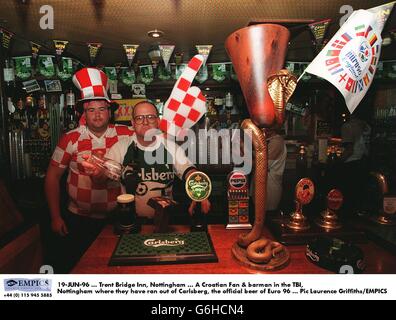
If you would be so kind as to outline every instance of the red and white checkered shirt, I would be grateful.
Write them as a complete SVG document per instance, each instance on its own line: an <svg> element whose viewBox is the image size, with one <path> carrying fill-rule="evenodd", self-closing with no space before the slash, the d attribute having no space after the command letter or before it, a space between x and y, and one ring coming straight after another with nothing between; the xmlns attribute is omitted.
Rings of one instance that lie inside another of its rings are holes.
<svg viewBox="0 0 396 320"><path fill-rule="evenodd" d="M60 140L52 156L51 165L61 168L70 168L67 180L67 189L70 199L68 210L76 214L85 215L95 218L104 218L108 212L114 209L117 204L116 198L121 192L121 187L120 183L113 181L108 181L101 183L93 182L90 176L85 173L81 163L83 154L89 154L94 151L101 151L107 156L108 150L122 137L133 135L133 130L127 126L119 125L109 125L107 131L99 138L89 131L86 126L81 126L73 130L66 133Z"/></svg>

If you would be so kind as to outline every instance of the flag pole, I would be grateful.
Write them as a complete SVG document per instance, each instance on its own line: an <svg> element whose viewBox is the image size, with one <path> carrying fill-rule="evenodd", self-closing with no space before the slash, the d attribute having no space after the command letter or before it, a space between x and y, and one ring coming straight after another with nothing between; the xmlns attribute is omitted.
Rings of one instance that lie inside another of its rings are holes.
<svg viewBox="0 0 396 320"><path fill-rule="evenodd" d="M299 78L298 77L297 84L299 82L302 77L303 77L306 72L305 69Z"/></svg>

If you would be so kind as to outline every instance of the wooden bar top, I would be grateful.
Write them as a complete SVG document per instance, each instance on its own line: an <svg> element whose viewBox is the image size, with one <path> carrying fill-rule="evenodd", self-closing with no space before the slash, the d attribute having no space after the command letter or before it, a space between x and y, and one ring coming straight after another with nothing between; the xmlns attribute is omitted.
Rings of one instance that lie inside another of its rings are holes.
<svg viewBox="0 0 396 320"><path fill-rule="evenodd" d="M264 273L241 266L233 257L231 252L231 248L240 233L247 232L244 230L226 230L223 225L210 225L208 228L218 259L218 263L177 264L163 265L129 266L108 266L110 258L117 244L118 238L113 232L113 227L109 224L102 231L74 268L71 273L80 274L235 274ZM369 241L369 242L357 245L364 251L366 266L365 273L396 273L396 256L392 254L384 249ZM290 262L285 268L271 273L296 274L321 274L332 273L315 265L308 260L305 255L305 245L297 246L286 246L290 252ZM189 232L189 226L170 226L170 232ZM151 233L154 226L148 225L143 227L142 233ZM272 238L268 230L264 230L264 235Z"/></svg>

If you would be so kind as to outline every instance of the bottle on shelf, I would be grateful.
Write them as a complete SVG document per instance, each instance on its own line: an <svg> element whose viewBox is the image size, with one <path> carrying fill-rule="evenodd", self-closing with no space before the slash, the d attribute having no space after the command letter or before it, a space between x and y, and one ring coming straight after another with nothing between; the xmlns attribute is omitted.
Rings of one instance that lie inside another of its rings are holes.
<svg viewBox="0 0 396 320"><path fill-rule="evenodd" d="M74 129L77 128L78 124L78 115L76 110L75 101L75 97L74 93L71 88L68 93L66 95L66 107L64 107L64 113L63 117L64 125L64 129L65 131L69 131Z"/></svg>
<svg viewBox="0 0 396 320"><path fill-rule="evenodd" d="M296 163L296 169L298 178L302 178L307 176L307 170L308 166L307 161L307 154L306 150L305 145L301 145L297 156Z"/></svg>
<svg viewBox="0 0 396 320"><path fill-rule="evenodd" d="M219 115L223 113L223 104L224 100L221 96L217 96L214 100L214 106L216 110L217 115Z"/></svg>
<svg viewBox="0 0 396 320"><path fill-rule="evenodd" d="M16 108L13 102L11 97L9 97L7 98L8 114L8 125L9 131L15 131L16 129L14 118L14 113L15 115Z"/></svg>
<svg viewBox="0 0 396 320"><path fill-rule="evenodd" d="M231 114L228 110L226 116L226 122L225 127L229 129L231 128L232 124Z"/></svg>
<svg viewBox="0 0 396 320"><path fill-rule="evenodd" d="M233 94L232 96L231 92L227 92L225 98L225 106L227 110L227 111L231 113L231 111L233 108L234 103L233 102Z"/></svg>
<svg viewBox="0 0 396 320"><path fill-rule="evenodd" d="M39 107L38 112L38 127L37 131L40 138L46 140L50 139L49 120L49 112L47 106L46 96L44 94L39 97L38 103Z"/></svg>
<svg viewBox="0 0 396 320"><path fill-rule="evenodd" d="M16 101L15 96L15 90L14 85L15 77L13 68L10 65L8 60L5 60L5 62L3 70L3 77L4 81L6 84L4 87L4 93L7 98L7 104L8 110L11 116L16 110L15 106L13 102Z"/></svg>
<svg viewBox="0 0 396 320"><path fill-rule="evenodd" d="M5 82L7 87L10 87L14 85L15 77L14 68L13 70L12 66L7 58L5 61L3 72L3 78Z"/></svg>
<svg viewBox="0 0 396 320"><path fill-rule="evenodd" d="M23 99L21 97L17 102L17 107L14 113L13 114L13 119L15 127L19 130L23 130L27 129L28 125L28 122L27 115Z"/></svg>
<svg viewBox="0 0 396 320"><path fill-rule="evenodd" d="M216 115L216 111L217 112L214 106L214 98L212 96L206 95L205 94L206 100L207 115L210 116Z"/></svg>
<svg viewBox="0 0 396 320"><path fill-rule="evenodd" d="M162 103L160 99L156 99L155 101L155 105L158 111L159 117L162 118L163 114L164 103L163 102Z"/></svg>
<svg viewBox="0 0 396 320"><path fill-rule="evenodd" d="M11 114L15 112L15 110L16 110L13 102L11 97L8 97L7 100L7 107L10 114L11 112Z"/></svg>
<svg viewBox="0 0 396 320"><path fill-rule="evenodd" d="M35 104L35 100L33 96L28 96L26 99L26 107L28 120L29 136L29 137L33 139L36 138L37 131L38 127L38 112L37 108Z"/></svg>

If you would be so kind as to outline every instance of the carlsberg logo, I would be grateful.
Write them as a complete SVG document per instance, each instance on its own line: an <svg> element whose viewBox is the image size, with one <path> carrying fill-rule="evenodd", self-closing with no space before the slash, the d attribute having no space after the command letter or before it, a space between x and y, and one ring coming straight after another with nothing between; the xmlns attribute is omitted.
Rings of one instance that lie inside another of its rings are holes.
<svg viewBox="0 0 396 320"><path fill-rule="evenodd" d="M170 246L168 247L180 246L184 245L184 240L180 240L176 238L173 240L168 240L152 239L148 239L144 241L144 245L149 247L153 247Z"/></svg>
<svg viewBox="0 0 396 320"><path fill-rule="evenodd" d="M141 176L142 181L169 181L174 179L174 173L172 172L156 172L154 168L150 168L152 169L150 171L146 171L145 168L141 168L141 172L139 174L140 178Z"/></svg>

